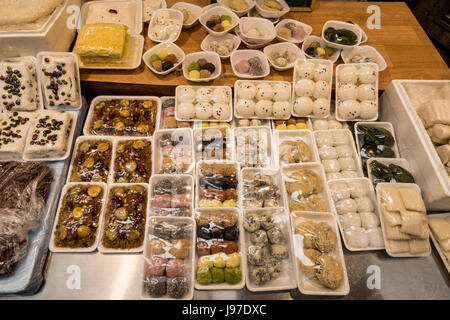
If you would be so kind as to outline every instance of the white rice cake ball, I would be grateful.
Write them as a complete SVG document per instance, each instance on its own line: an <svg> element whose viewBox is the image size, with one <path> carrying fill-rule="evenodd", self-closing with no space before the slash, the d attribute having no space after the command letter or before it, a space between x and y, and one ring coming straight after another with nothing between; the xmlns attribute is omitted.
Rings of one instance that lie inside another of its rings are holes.
<svg viewBox="0 0 450 320"><path fill-rule="evenodd" d="M329 96L329 91L330 87L328 83L324 81L318 81L317 83L316 81L314 92L313 94L314 98L318 99L319 98L328 98Z"/></svg>
<svg viewBox="0 0 450 320"><path fill-rule="evenodd" d="M177 111L177 116L182 119L187 119L185 120L191 119L195 117L195 108L193 104L188 102L181 102L183 103L178 103L176 113Z"/></svg>
<svg viewBox="0 0 450 320"><path fill-rule="evenodd" d="M237 102L236 107L235 105L237 115L244 117L250 117L254 116L255 112L255 102L252 100L246 100L242 99Z"/></svg>
<svg viewBox="0 0 450 320"><path fill-rule="evenodd" d="M339 115L342 119L349 120L353 120L359 117L361 111L360 108L360 104L358 101L354 100L348 100L344 101L340 104L338 109Z"/></svg>
<svg viewBox="0 0 450 320"><path fill-rule="evenodd" d="M200 102L195 105L195 117L201 120L207 120L212 116L213 110L212 105L208 102Z"/></svg>
<svg viewBox="0 0 450 320"><path fill-rule="evenodd" d="M337 182L330 185L330 192L332 197L335 202L346 199L350 198L350 190L346 182Z"/></svg>
<svg viewBox="0 0 450 320"><path fill-rule="evenodd" d="M367 100L363 100L365 101L361 101L360 106L360 112L359 116L363 119L371 119L375 117L377 115L378 111L378 107L375 101Z"/></svg>
<svg viewBox="0 0 450 320"><path fill-rule="evenodd" d="M369 66L361 66L359 70L359 81L362 83L367 84L371 84L376 82L377 78L377 73L375 69Z"/></svg>
<svg viewBox="0 0 450 320"><path fill-rule="evenodd" d="M366 229L379 226L380 225L380 221L378 216L373 212L360 212L362 227L366 228Z"/></svg>
<svg viewBox="0 0 450 320"><path fill-rule="evenodd" d="M227 120L230 116L231 111L230 108L228 104L218 103L214 103L213 106L213 117L218 120Z"/></svg>
<svg viewBox="0 0 450 320"><path fill-rule="evenodd" d="M288 83L276 83L273 87L273 100L277 102L278 101L286 101L290 100L291 91Z"/></svg>
<svg viewBox="0 0 450 320"><path fill-rule="evenodd" d="M333 144L334 146L343 145L348 145L349 143L349 137L347 133L347 131L337 131L332 133L333 139Z"/></svg>
<svg viewBox="0 0 450 320"><path fill-rule="evenodd" d="M342 123L334 119L330 119L332 120L328 120L328 129L331 130L337 129L341 129L343 128Z"/></svg>
<svg viewBox="0 0 450 320"><path fill-rule="evenodd" d="M213 97L212 92L213 94L213 90L211 88L205 87L200 87L196 92L196 100L199 102L209 102Z"/></svg>
<svg viewBox="0 0 450 320"><path fill-rule="evenodd" d="M327 65L323 64L319 64L315 67L314 74L314 80L317 81L325 81L330 82L331 70Z"/></svg>
<svg viewBox="0 0 450 320"><path fill-rule="evenodd" d="M361 181L350 181L349 180L348 185L351 195L352 198L357 198L366 196L368 193L367 189L367 185Z"/></svg>
<svg viewBox="0 0 450 320"><path fill-rule="evenodd" d="M294 113L299 116L306 116L311 114L313 110L313 102L311 98L309 97L300 97L295 100L293 108L294 109Z"/></svg>
<svg viewBox="0 0 450 320"><path fill-rule="evenodd" d="M356 200L357 207L357 211L360 212L369 212L374 211L374 206L370 198L365 196L354 199Z"/></svg>
<svg viewBox="0 0 450 320"><path fill-rule="evenodd" d="M376 227L366 230L366 232L369 238L369 243L370 247L373 247L380 248L385 246L384 243L382 231L380 227ZM403 241L406 242L408 241Z"/></svg>
<svg viewBox="0 0 450 320"><path fill-rule="evenodd" d="M324 119L314 119L312 122L313 130L327 130L329 129L328 125L328 121ZM311 106L312 108L312 103Z"/></svg>
<svg viewBox="0 0 450 320"><path fill-rule="evenodd" d="M348 229L344 232L347 242L350 247L360 248L364 248L369 246L369 238L367 233L364 228L353 227Z"/></svg>
<svg viewBox="0 0 450 320"><path fill-rule="evenodd" d="M360 228L361 226L361 219L358 213L345 213L347 214L340 215L339 218L341 225L344 230L346 230L352 227L355 227Z"/></svg>
<svg viewBox="0 0 450 320"><path fill-rule="evenodd" d="M317 145L319 148L323 146L333 146L333 136L331 132L327 131L323 131L321 132L317 132L315 133L316 141Z"/></svg>
<svg viewBox="0 0 450 320"><path fill-rule="evenodd" d="M321 147L318 149L320 157L322 160L334 160L338 159L338 155L334 147L326 145Z"/></svg>
<svg viewBox="0 0 450 320"><path fill-rule="evenodd" d="M377 93L375 88L376 87L371 84L361 84L357 89L357 97L360 101L369 100L374 100L377 95Z"/></svg>
<svg viewBox="0 0 450 320"><path fill-rule="evenodd" d="M347 83L356 84L358 79L358 71L356 67L352 66L344 66L339 70L338 77L340 82Z"/></svg>
<svg viewBox="0 0 450 320"><path fill-rule="evenodd" d="M326 172L340 172L341 170L341 168L338 160L322 160L322 163Z"/></svg>
<svg viewBox="0 0 450 320"><path fill-rule="evenodd" d="M339 85L338 90L338 99L341 101L352 100L356 100L358 97L358 87L354 84L350 83L347 83Z"/></svg>
<svg viewBox="0 0 450 320"><path fill-rule="evenodd" d="M313 104L313 115L319 118L324 118L328 116L330 112L330 102L328 99L320 98L316 100L315 100Z"/></svg>
<svg viewBox="0 0 450 320"><path fill-rule="evenodd" d="M217 88L213 90L212 95L212 100L217 103L229 104L231 99L231 96L230 91L224 88Z"/></svg>
<svg viewBox="0 0 450 320"><path fill-rule="evenodd" d="M280 119L287 118L290 116L291 112L291 106L290 102L286 101L278 101L273 104L273 116Z"/></svg>
<svg viewBox="0 0 450 320"><path fill-rule="evenodd" d="M240 99L251 100L255 98L256 96L256 87L253 83L249 82L242 82L240 83L239 83L236 89L238 98Z"/></svg>
<svg viewBox="0 0 450 320"><path fill-rule="evenodd" d="M338 160L342 170L347 171L356 171L356 167L355 160L354 161L353 157L342 157L338 159ZM337 155L337 152L336 153Z"/></svg>
<svg viewBox="0 0 450 320"><path fill-rule="evenodd" d="M301 63L297 65L297 70L296 68L297 74L301 79L313 79L316 66L315 65L313 62L305 61L306 62L301 62Z"/></svg>
<svg viewBox="0 0 450 320"><path fill-rule="evenodd" d="M183 87L178 90L177 91L178 102L185 102L192 103L194 102L196 97L196 93L194 89L187 87Z"/></svg>
<svg viewBox="0 0 450 320"><path fill-rule="evenodd" d="M346 199L340 200L335 203L336 210L338 214L343 214L351 212L356 213L357 211L357 204L355 200L350 198Z"/></svg>
<svg viewBox="0 0 450 320"><path fill-rule="evenodd" d="M313 96L313 95L315 88L315 82L309 79L302 79L298 81L297 81L295 85L295 91L297 96Z"/></svg>
<svg viewBox="0 0 450 320"><path fill-rule="evenodd" d="M257 102L255 106L255 112L256 116L263 118L270 117L272 114L272 102L268 100L261 100Z"/></svg>
<svg viewBox="0 0 450 320"><path fill-rule="evenodd" d="M259 83L256 87L256 99L259 100L270 100L273 98L274 94L274 92L272 86L268 83Z"/></svg>
<svg viewBox="0 0 450 320"><path fill-rule="evenodd" d="M340 145L335 147L335 151L337 152L339 158L352 157L353 155L353 151L350 145Z"/></svg>

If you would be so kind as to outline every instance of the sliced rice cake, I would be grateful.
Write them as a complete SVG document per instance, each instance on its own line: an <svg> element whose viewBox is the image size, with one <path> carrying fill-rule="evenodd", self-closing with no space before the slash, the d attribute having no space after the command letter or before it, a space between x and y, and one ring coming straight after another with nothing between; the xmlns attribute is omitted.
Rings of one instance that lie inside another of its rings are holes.
<svg viewBox="0 0 450 320"><path fill-rule="evenodd" d="M424 253L430 251L430 247L429 240L414 239L409 241L409 245L410 249L409 250L411 254L419 254Z"/></svg>
<svg viewBox="0 0 450 320"><path fill-rule="evenodd" d="M439 241L447 239L450 239L450 222L448 219L436 218L430 218L429 220L429 224L434 234Z"/></svg>
<svg viewBox="0 0 450 320"><path fill-rule="evenodd" d="M22 58L15 60L5 60L0 63L0 104L3 111L33 111L37 109L40 103L39 95L39 91L37 79L36 68L34 61L29 58Z"/></svg>
<svg viewBox="0 0 450 320"><path fill-rule="evenodd" d="M409 241L397 240L389 240L388 243L389 250L393 253L396 254L409 252L410 250L409 245Z"/></svg>
<svg viewBox="0 0 450 320"><path fill-rule="evenodd" d="M25 142L32 119L34 119L35 115L34 113L20 113L14 112L7 114L2 114L0 117L0 159L11 159L21 157L25 144Z"/></svg>

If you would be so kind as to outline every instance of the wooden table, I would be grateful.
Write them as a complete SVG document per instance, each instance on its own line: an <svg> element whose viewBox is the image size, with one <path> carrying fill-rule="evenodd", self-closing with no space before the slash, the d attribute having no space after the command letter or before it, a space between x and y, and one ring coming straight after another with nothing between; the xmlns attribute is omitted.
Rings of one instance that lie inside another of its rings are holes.
<svg viewBox="0 0 450 320"><path fill-rule="evenodd" d="M369 37L366 44L375 47L383 56L387 63L387 69L380 73L379 89L383 91L393 79L450 79L449 69L405 3L401 2L351 2L317 1L313 12L291 12L282 18L291 18L299 20L313 27L312 35L320 35L323 24L328 20L352 20L361 26ZM146 94L173 95L176 85L196 84L185 79L181 71L174 72L166 76L158 76L149 70L142 61L138 69L130 71L81 70L81 77L83 86L91 95L104 94ZM190 30L183 30L176 44L182 48L186 54L201 51L200 44L208 32L199 24ZM369 16L366 12L367 6L376 4L381 8L381 29L375 29L369 30L366 25L366 21ZM223 68L222 75L217 79L208 84L212 85L227 85L232 86L237 79L233 74L229 60L225 60L222 64ZM270 75L264 79L292 81L292 70L282 72L278 72L272 69ZM147 36L147 26L142 33L145 37L144 52L155 45ZM206 5L207 0L186 0L201 5ZM167 0L169 7L177 1ZM344 63L340 57L337 63ZM242 43L240 48L246 48Z"/></svg>

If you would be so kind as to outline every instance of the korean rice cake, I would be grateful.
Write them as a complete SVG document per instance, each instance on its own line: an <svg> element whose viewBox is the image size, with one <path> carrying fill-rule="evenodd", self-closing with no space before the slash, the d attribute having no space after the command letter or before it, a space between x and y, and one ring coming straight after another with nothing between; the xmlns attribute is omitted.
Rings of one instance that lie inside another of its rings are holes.
<svg viewBox="0 0 450 320"><path fill-rule="evenodd" d="M35 117L34 113L19 113L16 112L8 114L2 114L0 117L0 159L20 157L23 151L27 134L30 126L31 120Z"/></svg>

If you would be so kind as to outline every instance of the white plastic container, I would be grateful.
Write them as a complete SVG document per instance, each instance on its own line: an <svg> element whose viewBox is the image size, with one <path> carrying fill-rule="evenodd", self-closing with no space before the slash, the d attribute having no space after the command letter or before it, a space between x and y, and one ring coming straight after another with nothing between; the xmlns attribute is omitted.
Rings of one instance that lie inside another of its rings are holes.
<svg viewBox="0 0 450 320"><path fill-rule="evenodd" d="M346 22L333 20L328 20L323 26L321 36L325 43L330 47L341 49L346 50L344 49L349 49L353 48L357 46L361 43L362 33L362 29L358 26L354 24ZM357 37L356 42L354 45L347 45L339 44L326 40L325 35L324 37L325 31L325 30L330 27L331 27L337 30L340 29L345 29L354 32Z"/></svg>
<svg viewBox="0 0 450 320"><path fill-rule="evenodd" d="M276 0L276 2L277 2L281 5L282 9L281 11L273 11L264 9L260 6L264 3L265 0L256 0L256 8L260 15L265 18L279 18L288 13L290 9L287 3L283 0Z"/></svg>
<svg viewBox="0 0 450 320"><path fill-rule="evenodd" d="M224 129L225 131L225 137L215 138L213 142L209 145L213 150L217 150L216 144L220 144L225 145L226 149L225 159L221 158L220 160L224 160L231 161L235 159L235 154L234 139L231 128L227 126L219 126L215 127L196 128L193 130L194 142L194 146L195 158L197 162L201 160L207 160L212 161L216 159L200 157L197 151L199 145L203 139L202 135L217 135L218 131Z"/></svg>
<svg viewBox="0 0 450 320"><path fill-rule="evenodd" d="M258 10L256 8L256 1L255 3L255 7L248 12L247 15L249 17L262 17ZM265 18L267 19L273 23L274 25L278 23L280 20L280 18Z"/></svg>
<svg viewBox="0 0 450 320"><path fill-rule="evenodd" d="M299 44L309 37L312 31L312 27L309 25L293 19L283 19L277 24L275 30L276 28L277 39L280 41L285 41L290 42L295 44ZM288 23L292 23L296 25L297 28L298 26L302 27L305 32L305 36L301 39L290 38L286 38L279 35L279 29Z"/></svg>
<svg viewBox="0 0 450 320"><path fill-rule="evenodd" d="M209 33L216 36L221 36L231 31L238 25L239 21L239 17L232 11L228 8L220 5L216 6L214 6L209 9L208 10L203 12L201 16L200 15L199 20L202 25L206 30ZM206 24L211 15L227 15L231 17L231 26L229 29L219 32L217 32L208 28Z"/></svg>
<svg viewBox="0 0 450 320"><path fill-rule="evenodd" d="M159 0L159 1L155 7L156 2L155 4L154 2L152 7L152 4L153 0L142 0L143 12L143 20L145 23L149 23L154 12L159 9L166 9L167 7L167 2L164 0Z"/></svg>
<svg viewBox="0 0 450 320"><path fill-rule="evenodd" d="M224 60L230 58L231 54L238 49L241 43L241 39L237 36L230 33L228 33L223 36L218 37L213 35L209 34L205 37L201 44L201 49L204 51L214 52L210 47L210 43L214 41L221 43L226 40L228 39L232 40L234 44L234 48L233 49L230 53L229 55L219 55L222 60Z"/></svg>
<svg viewBox="0 0 450 320"><path fill-rule="evenodd" d="M362 145L360 145L358 132L358 128L361 124L362 125L369 127L377 127L385 129L389 131L392 135L395 141L395 142L392 148L395 154L396 158L400 158L400 154L398 146L398 144L393 125L389 122L356 122L354 128L354 132L356 143L357 151L359 156L361 149Z"/></svg>
<svg viewBox="0 0 450 320"><path fill-rule="evenodd" d="M394 80L384 92L381 98L382 112L382 117L384 121L388 121L392 123L397 133L398 141L398 145L403 158L409 161L414 178L423 191L423 197L428 210L439 211L446 211L450 210L450 179L443 164L441 162L434 147L403 86L405 84L412 83L431 84L440 85L449 83L449 80Z"/></svg>
<svg viewBox="0 0 450 320"><path fill-rule="evenodd" d="M429 251L420 254L402 253L394 253L389 249L388 240L386 236L384 216L382 212L382 208L381 195L380 191L384 188L409 189L413 188L421 192L420 188L417 184L405 183L397 183L393 184L387 183L379 183L376 188L377 202L379 210L379 214L385 245L386 251L391 257L400 258L424 257L430 256L431 252L431 244ZM428 222L427 225L428 228ZM425 214L426 216L426 211ZM408 240L403 240L406 241ZM428 239L429 242L429 238Z"/></svg>
<svg viewBox="0 0 450 320"><path fill-rule="evenodd" d="M306 57L310 59L321 59L318 57L313 57L307 54L306 51L312 42L319 42L321 47L326 47L327 45L324 40L320 37L312 35L310 35L304 40L302 45L301 48ZM329 59L323 59L325 60L329 60L333 63L335 63L338 59L341 54L341 50L339 49L335 49L335 52L331 55Z"/></svg>
<svg viewBox="0 0 450 320"><path fill-rule="evenodd" d="M246 152L252 153L246 148L246 140L251 139L257 139L255 152L254 155L256 159L262 162L261 164L254 163L255 167L260 166L264 168L278 168L278 162L274 156L274 149L273 147L271 130L266 126L260 126L258 127L242 127L234 128L233 131L234 140L236 151L236 159L240 164L241 168L249 167L253 168L253 157L248 159L250 163L246 162L245 155ZM266 146L267 150L262 150L261 146L265 144ZM254 134L258 135L257 138L252 135ZM249 145L253 146L252 141ZM241 155L242 152L243 158Z"/></svg>
<svg viewBox="0 0 450 320"><path fill-rule="evenodd" d="M187 238L189 244L188 251L188 256L185 260L184 266L188 275L186 276L189 280L189 291L185 296L179 299L172 298L167 295L165 295L160 298L150 297L144 290L143 285L141 285L141 299L162 300L192 300L194 292L195 274L196 269L194 264L195 258L195 223L192 218L184 217L150 217L146 227L146 234L148 235L144 241L144 250L143 255L144 261L141 275L142 283L145 279L145 274L146 260L152 256L151 247L151 239L161 239L151 234L151 229L153 225L160 222L171 223L185 223L192 229Z"/></svg>
<svg viewBox="0 0 450 320"><path fill-rule="evenodd" d="M301 60L305 59L305 56L298 46L293 43L287 42L280 42L282 43L278 43L267 46L263 49L263 51L267 58L270 64L275 70L279 71L283 71L291 69L294 67L294 64L297 59L301 59ZM294 54L295 58L294 60L283 67L278 66L272 61L271 56L272 52L278 50L288 50L292 52Z"/></svg>
<svg viewBox="0 0 450 320"><path fill-rule="evenodd" d="M196 17L196 19L192 22L188 24L183 24L183 28L185 29L189 29L195 26L198 21L198 19L202 12L202 8L201 7L191 3L185 2L177 2L170 8L178 10L183 9L187 10L193 13Z"/></svg>
<svg viewBox="0 0 450 320"><path fill-rule="evenodd" d="M351 59L356 55L373 59L374 61L378 66L378 68L379 72L380 72L386 69L387 65L385 60L383 57L374 47L366 45L362 45L364 46L358 46L352 49L348 50L344 50L341 52L341 56L345 64L352 63Z"/></svg>
<svg viewBox="0 0 450 320"><path fill-rule="evenodd" d="M445 255L443 249L442 249L438 240L435 236L430 226L430 234L432 241L440 256L442 260L442 261L446 268L449 274L450 274L450 264ZM436 218L442 218L447 219L450 217L450 213L444 213L440 214L437 214L429 215L428 218L429 221Z"/></svg>
<svg viewBox="0 0 450 320"><path fill-rule="evenodd" d="M295 141L302 140L306 144L307 144L311 152L312 162L320 163L320 159L312 130L302 129L298 130L275 130L274 135L275 157L276 161L280 162L280 166L291 165L289 164L285 164L281 163L280 158L280 147L284 140L288 140Z"/></svg>
<svg viewBox="0 0 450 320"><path fill-rule="evenodd" d="M269 45L270 41L262 42L248 42L242 39L242 38L239 26L237 26L234 30L235 34L241 39L243 44L249 49L259 49L265 47L268 43Z"/></svg>
<svg viewBox="0 0 450 320"><path fill-rule="evenodd" d="M181 11L174 9L157 9L153 14L149 24L148 33L148 37L154 42L160 43L167 42L175 42L178 38L181 33L181 32L183 25L183 15ZM177 29L177 33L175 35L171 36L167 39L159 39L153 35L151 31L152 31L157 24L156 20L157 22L158 15L164 13L169 13L171 19L175 19L175 20L179 26Z"/></svg>
<svg viewBox="0 0 450 320"><path fill-rule="evenodd" d="M256 4L254 0L244 0L248 7L246 8L248 9L238 11L234 10L229 7L229 2L232 0L218 0L217 3L223 6L230 8L234 13L240 17L244 16L245 15L251 10L254 8L255 4Z"/></svg>
<svg viewBox="0 0 450 320"><path fill-rule="evenodd" d="M239 78L252 79L264 78L270 74L270 66L267 57L261 51L255 50L236 50L231 54L230 61L232 68L234 74ZM254 57L260 58L262 66L262 74L258 75L252 75L248 73L240 73L236 71L235 65L242 60L247 60Z"/></svg>
<svg viewBox="0 0 450 320"><path fill-rule="evenodd" d="M153 47L144 53L142 58L147 67L153 72L158 75L166 75L174 71L181 66L186 56L183 50L174 43L169 43L165 42L157 45ZM150 61L150 57L154 54L156 54L160 49L164 49L171 53L175 54L177 58L178 62L170 69L165 71L158 71L154 69Z"/></svg>
<svg viewBox="0 0 450 320"><path fill-rule="evenodd" d="M74 14L77 12L69 9L75 6L79 8L81 4L81 0L65 0L60 7L56 8L41 28L36 30L0 31L0 57L30 56L34 56L41 51L48 51L65 52L69 51L71 45L76 34L76 22L78 15Z"/></svg>
<svg viewBox="0 0 450 320"><path fill-rule="evenodd" d="M293 237L294 249L294 253L297 259L304 257L303 250L303 236L295 233L295 226L300 223L307 221L311 221L316 223L325 222L330 226L335 233L337 238L336 245L331 255L335 256L337 260L341 262L343 270L343 279L341 285L335 290L329 289L317 282L309 279L300 269L299 262L295 263L298 283L298 288L301 293L307 295L323 296L327 295L334 296L344 296L349 294L350 289L346 266L338 229L335 216L331 213L294 212L291 216L291 228Z"/></svg>
<svg viewBox="0 0 450 320"><path fill-rule="evenodd" d="M247 17L242 17L239 21L239 28L242 40L251 43L266 43L272 41L276 37L276 33L274 25L268 20L263 18ZM266 32L263 36L253 37L246 32L250 29L249 25L255 27L260 27L264 28Z"/></svg>
<svg viewBox="0 0 450 320"><path fill-rule="evenodd" d="M374 177L372 173L372 170L370 170L370 164L374 161L376 161L387 166L390 164L392 164L400 166L411 173L411 168L407 160L402 158L379 158L375 157L367 160L368 173L368 177L372 184L374 181Z"/></svg>
<svg viewBox="0 0 450 320"><path fill-rule="evenodd" d="M182 66L183 70L183 74L186 79L193 82L209 82L217 78L221 75L222 71L222 66L220 57L217 53L213 52L196 52L187 54L184 61ZM193 79L189 77L189 73L187 69L190 63L197 61L202 58L206 59L210 63L214 64L215 68L214 74L213 72L210 77L206 78Z"/></svg>
<svg viewBox="0 0 450 320"><path fill-rule="evenodd" d="M107 212L109 203L111 200L112 191L118 187L124 187L124 189L128 188L132 186L142 186L146 191L147 200L146 198L145 201L146 209L144 215L145 222L144 223L144 228L148 221L148 214L149 210L148 205L148 184L144 183L135 183L125 184L117 183L109 185L107 198L104 208L102 223L100 229L99 237L101 238L98 244L98 251L104 254L119 253L123 254L130 253L138 253L143 251L144 243L148 237L147 232L147 227L145 230L142 244L139 247L126 249L114 248L108 248L103 245L102 241L105 234L105 229L108 222L106 218L107 218Z"/></svg>
<svg viewBox="0 0 450 320"><path fill-rule="evenodd" d="M75 183L69 183L65 185L62 190L57 213L52 230L51 237L49 245L49 251L54 252L73 253L78 252L82 253L91 252L95 251L98 245L101 235L100 229L103 224L104 213L106 205L106 201L105 201L108 190L106 183L97 183L93 182L85 183L73 182ZM63 202L65 195L68 191L68 190L76 185L93 186L100 186L103 192L103 196L101 200L102 204L102 208L98 215L98 227L96 231L96 237L94 242L92 246L88 247L81 248L59 247L55 246L55 234L58 223L63 206Z"/></svg>
<svg viewBox="0 0 450 320"><path fill-rule="evenodd" d="M271 214L275 223L279 226L283 234L285 240L284 245L287 247L289 255L286 259L281 260L283 271L279 277L270 280L262 284L258 285L253 282L250 274L252 267L247 261L246 285L249 290L253 292L288 290L293 289L297 287L297 280L295 274L296 269L295 265L297 262L294 253L290 223L289 212L282 208L268 208L264 209L252 209L244 210L242 216L244 221L246 214ZM248 247L252 245L249 232L245 230L244 241L244 254L248 257Z"/></svg>

